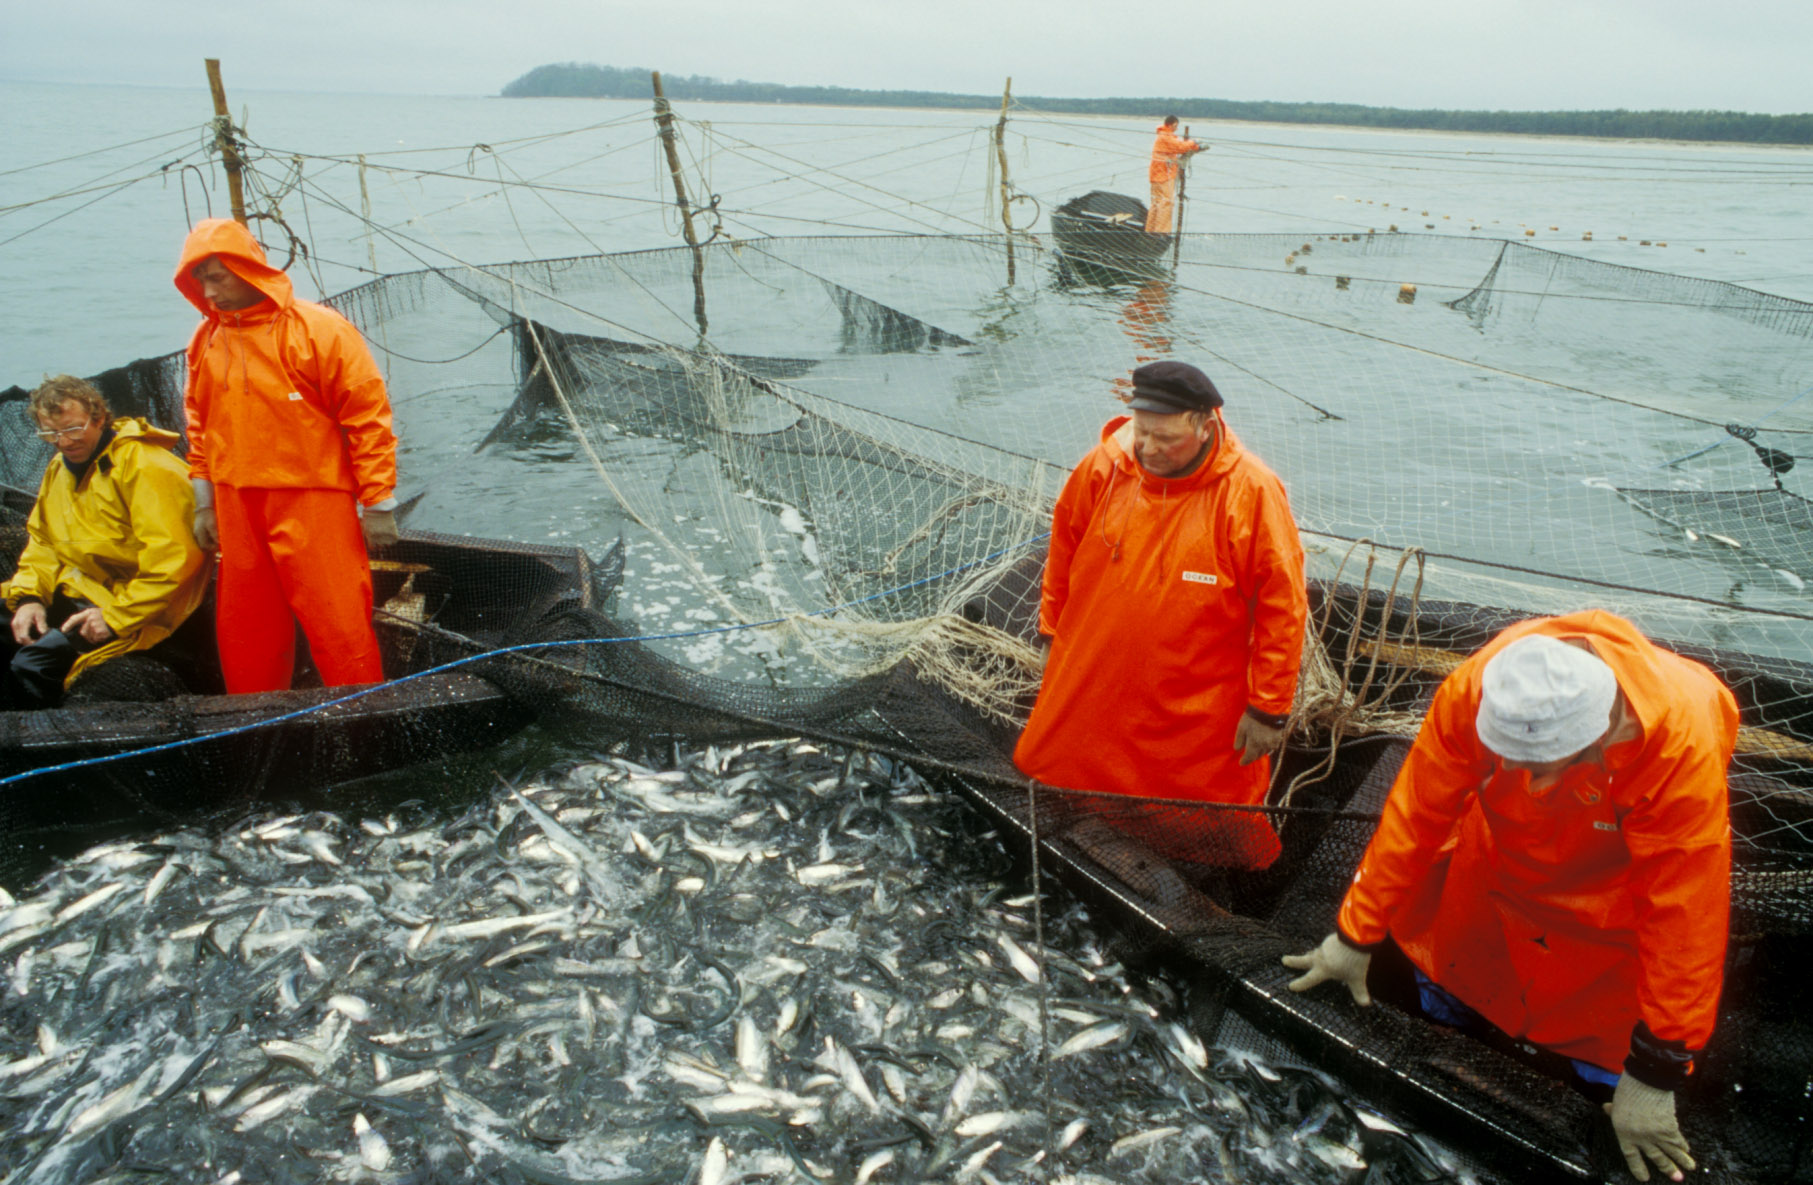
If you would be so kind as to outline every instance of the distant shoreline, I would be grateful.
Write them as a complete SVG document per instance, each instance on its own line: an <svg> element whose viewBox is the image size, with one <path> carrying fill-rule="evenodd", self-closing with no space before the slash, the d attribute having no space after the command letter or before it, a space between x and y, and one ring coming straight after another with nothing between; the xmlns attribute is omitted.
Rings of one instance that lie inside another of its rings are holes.
<svg viewBox="0 0 1813 1185"><path fill-rule="evenodd" d="M1474 111L1381 107L1336 103L1303 103L1167 97L1079 99L1023 95L1017 101L1046 113L1152 117L1171 113L1187 119L1408 130L1813 146L1813 114L1774 115L1705 111ZM900 90L878 90L717 80L698 76L663 75L663 89L668 99L818 106L999 110L1000 96ZM608 98L649 100L651 93L649 70L564 62L536 67L503 87L502 98Z"/></svg>

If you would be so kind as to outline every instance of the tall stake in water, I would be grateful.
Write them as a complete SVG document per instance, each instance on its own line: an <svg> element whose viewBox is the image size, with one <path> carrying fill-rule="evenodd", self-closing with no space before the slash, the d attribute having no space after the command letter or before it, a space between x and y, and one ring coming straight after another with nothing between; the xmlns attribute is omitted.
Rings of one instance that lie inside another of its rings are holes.
<svg viewBox="0 0 1813 1185"><path fill-rule="evenodd" d="M1006 80L1000 114L994 133L995 148L999 170L1001 217L1005 234L1007 262L1007 280L1009 287L1015 283L1015 265L1011 223L1007 160L1004 143L1005 129L1011 94L1011 75Z"/></svg>
<svg viewBox="0 0 1813 1185"><path fill-rule="evenodd" d="M1173 267L1175 272L1178 262L1184 222L1184 210L1189 154L1179 157L1178 172L1177 207L1173 246ZM1187 141L1190 137L1189 125L1184 125L1183 138Z"/></svg>
<svg viewBox="0 0 1813 1185"><path fill-rule="evenodd" d="M214 127L217 147L221 154L227 175L232 216L242 224L247 224L242 181L242 161L234 137L218 59L204 59L215 111Z"/></svg>
<svg viewBox="0 0 1813 1185"><path fill-rule="evenodd" d="M684 183L673 130L673 114L663 92L660 71L651 72L656 120L675 189L677 204L681 213L683 234L693 253L693 281L695 292L695 318L702 339L708 332L703 279L703 256L693 224L693 212Z"/></svg>

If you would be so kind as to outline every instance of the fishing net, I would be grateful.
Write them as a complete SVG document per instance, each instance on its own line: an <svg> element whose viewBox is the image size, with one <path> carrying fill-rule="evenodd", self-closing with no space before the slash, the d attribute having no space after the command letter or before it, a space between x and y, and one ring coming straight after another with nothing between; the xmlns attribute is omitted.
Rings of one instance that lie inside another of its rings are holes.
<svg viewBox="0 0 1813 1185"><path fill-rule="evenodd" d="M168 808L200 797L145 787L206 786L285 769L304 782L342 770L315 750L339 743L368 765L485 741L532 714L578 724L598 744L808 734L890 753L950 777L1019 849L1057 867L1142 947L1179 960L1202 980L1208 1027L1226 1005L1329 1052L1348 1074L1407 1104L1470 1114L1503 1164L1573 1175L1596 1171L1592 1101L1517 1048L1493 1052L1398 1009L1357 1014L1331 998L1290 996L1276 958L1325 934L1416 721L1445 673L1505 624L1530 615L1605 607L1718 671L1740 699L1745 727L1731 782L1737 853L1728 1015L1684 1112L1701 1162L1736 1179L1803 1179L1807 1027L1785 956L1813 921L1813 733L1807 521L1784 465L1813 427L1813 308L1726 285L1583 261L1520 243L1423 235L1186 235L1169 257L1127 259L1101 234L1067 254L1025 237L790 238L390 275L333 300L370 341L392 384L410 535L379 580L389 670L453 670L387 688L394 710L347 704L362 733L324 716L261 731L245 756L216 745L79 779L91 795ZM1134 365L1166 356L1201 364L1226 397L1229 426L1286 481L1308 555L1313 620L1292 734L1265 806L1242 811L1025 785L1008 757L1040 677L1034 632L1044 537L1057 488L1120 406ZM174 356L112 372L115 410L175 424L182 362ZM49 450L0 426L3 480L29 491ZM1265 872L1243 872L1256 834L1282 845ZM199 726L175 720L152 728L168 738Z"/></svg>

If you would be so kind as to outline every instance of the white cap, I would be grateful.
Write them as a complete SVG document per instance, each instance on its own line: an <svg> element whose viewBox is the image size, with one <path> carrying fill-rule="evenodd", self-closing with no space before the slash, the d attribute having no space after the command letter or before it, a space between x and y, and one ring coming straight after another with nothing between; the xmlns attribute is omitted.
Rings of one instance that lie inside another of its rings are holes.
<svg viewBox="0 0 1813 1185"><path fill-rule="evenodd" d="M1482 678L1482 694L1475 725L1481 742L1505 760L1543 764L1567 758L1587 748L1606 733L1619 686L1610 667L1592 652L1545 635L1530 635L1512 642L1486 663Z"/></svg>

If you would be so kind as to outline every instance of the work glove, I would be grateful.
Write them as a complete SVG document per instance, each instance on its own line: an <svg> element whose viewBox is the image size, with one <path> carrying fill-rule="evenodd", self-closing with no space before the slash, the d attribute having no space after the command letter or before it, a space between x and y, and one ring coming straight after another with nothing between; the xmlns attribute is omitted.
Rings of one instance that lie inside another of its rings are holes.
<svg viewBox="0 0 1813 1185"><path fill-rule="evenodd" d="M193 533L197 543L204 553L212 554L218 550L219 542L216 510L211 506L196 508L192 522Z"/></svg>
<svg viewBox="0 0 1813 1185"><path fill-rule="evenodd" d="M374 509L366 506L361 519L361 527L367 548L383 547L398 543L399 537L394 511Z"/></svg>
<svg viewBox="0 0 1813 1185"><path fill-rule="evenodd" d="M1346 986L1357 1004L1369 1007L1371 999L1366 983L1371 957L1369 952L1356 950L1341 939L1338 934L1331 933L1315 950L1299 955L1285 955L1281 961L1287 968L1307 972L1287 985L1294 992L1306 991L1326 981L1336 981Z"/></svg>
<svg viewBox="0 0 1813 1185"><path fill-rule="evenodd" d="M1620 1077L1611 1102L1604 1105L1630 1172L1638 1181L1648 1181L1650 1174L1645 1158L1674 1181L1683 1181L1683 1171L1697 1167L1677 1123L1674 1092L1649 1086L1626 1073Z"/></svg>

